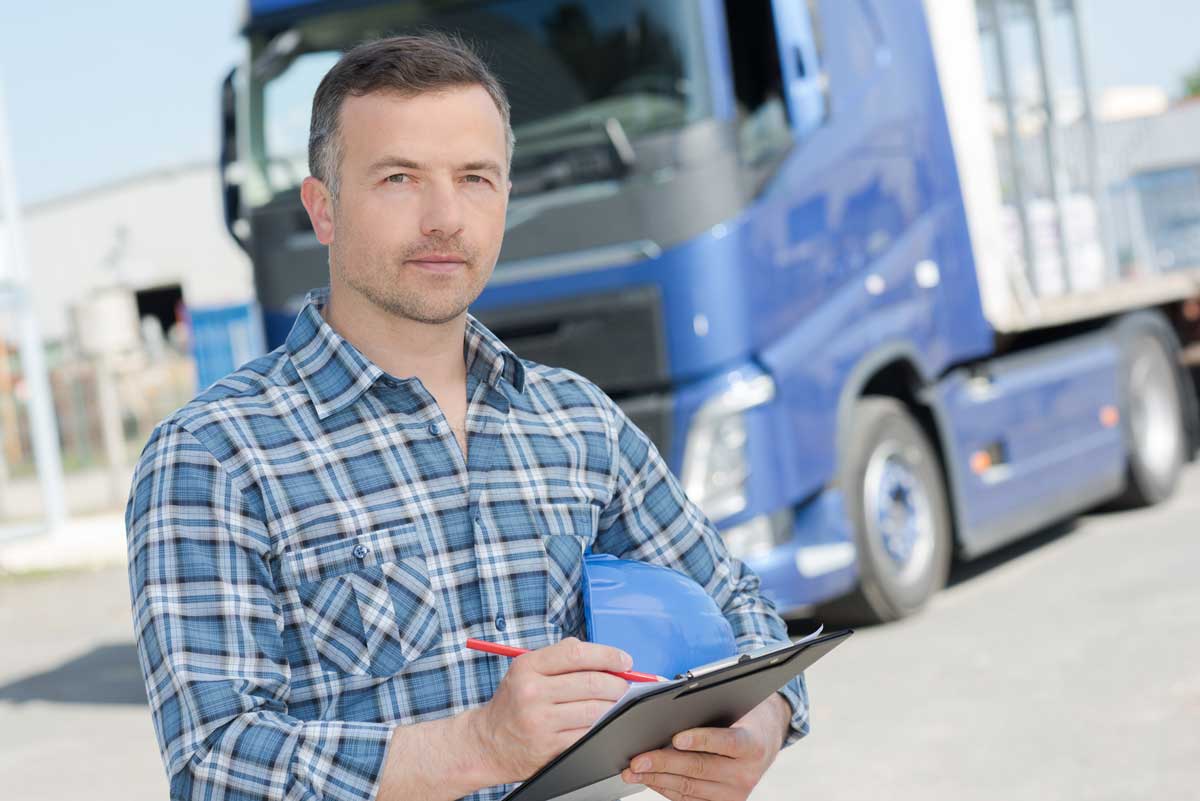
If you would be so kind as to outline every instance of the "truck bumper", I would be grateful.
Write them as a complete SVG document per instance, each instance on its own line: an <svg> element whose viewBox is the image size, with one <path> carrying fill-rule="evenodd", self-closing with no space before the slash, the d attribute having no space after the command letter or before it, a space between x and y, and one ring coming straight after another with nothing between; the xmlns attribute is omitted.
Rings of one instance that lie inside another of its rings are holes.
<svg viewBox="0 0 1200 801"><path fill-rule="evenodd" d="M855 544L850 524L845 515L842 496L839 491L827 489L797 509L791 539L763 555L745 558L745 563L760 576L763 595L773 602L782 615L799 615L807 613L817 604L837 598L853 589L858 579Z"/></svg>

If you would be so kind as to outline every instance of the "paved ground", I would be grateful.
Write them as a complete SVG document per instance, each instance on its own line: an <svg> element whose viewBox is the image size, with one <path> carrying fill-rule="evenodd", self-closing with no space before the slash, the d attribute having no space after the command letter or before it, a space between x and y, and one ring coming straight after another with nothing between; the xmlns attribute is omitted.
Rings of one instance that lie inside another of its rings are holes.
<svg viewBox="0 0 1200 801"><path fill-rule="evenodd" d="M762 801L803 799L1040 800L1200 799L1200 467L1191 467L1181 491L1169 505L1141 512L1094 516L1041 536L956 572L954 584L914 621L861 631L809 672L814 726L811 737L784 752L753 797ZM0 784L5 798L28 800L135 801L166 798L166 788L132 648L125 572L113 567L97 572L0 580Z"/></svg>
<svg viewBox="0 0 1200 801"><path fill-rule="evenodd" d="M957 573L954 586L942 593L925 613L908 622L858 632L808 673L813 706L813 735L782 754L754 799L863 799L1097 801L1156 801L1200 799L1200 468L1192 466L1177 497L1162 507L1136 512L1094 516L1013 547Z"/></svg>
<svg viewBox="0 0 1200 801"><path fill-rule="evenodd" d="M120 510L84 516L71 516L61 525L50 529L44 521L0 527L0 581L16 576L39 573L56 573L64 570L124 565L127 558L123 514Z"/></svg>

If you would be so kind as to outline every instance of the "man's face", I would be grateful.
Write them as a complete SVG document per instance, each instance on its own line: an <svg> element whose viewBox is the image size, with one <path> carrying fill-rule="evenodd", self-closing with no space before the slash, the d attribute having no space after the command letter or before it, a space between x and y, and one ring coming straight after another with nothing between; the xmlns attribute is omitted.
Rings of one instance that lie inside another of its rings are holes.
<svg viewBox="0 0 1200 801"><path fill-rule="evenodd" d="M342 153L339 199L325 223L327 240L308 197L304 198L320 239L330 245L331 281L356 295L351 304L364 300L393 315L431 324L445 323L459 316L477 298L492 274L502 241L509 188L505 131L501 116L489 94L480 86L470 86L407 97L388 92L345 98L340 114Z"/></svg>

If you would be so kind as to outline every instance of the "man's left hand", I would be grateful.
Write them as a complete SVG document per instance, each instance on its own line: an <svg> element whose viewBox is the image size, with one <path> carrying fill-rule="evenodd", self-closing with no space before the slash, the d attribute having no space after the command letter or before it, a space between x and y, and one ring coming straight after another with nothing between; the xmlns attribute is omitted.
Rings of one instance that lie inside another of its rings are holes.
<svg viewBox="0 0 1200 801"><path fill-rule="evenodd" d="M791 708L779 693L775 693L730 728L699 728L681 732L673 738L672 747L644 753L631 760L631 767L621 773L625 783L645 785L673 801L744 801L772 763L780 750L791 716Z"/></svg>

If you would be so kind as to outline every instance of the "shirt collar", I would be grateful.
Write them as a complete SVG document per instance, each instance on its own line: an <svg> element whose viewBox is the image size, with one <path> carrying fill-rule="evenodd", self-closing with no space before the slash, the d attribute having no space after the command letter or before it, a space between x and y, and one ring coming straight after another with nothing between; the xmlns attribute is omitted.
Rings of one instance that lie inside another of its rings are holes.
<svg viewBox="0 0 1200 801"><path fill-rule="evenodd" d="M512 350L476 318L468 312L467 317L464 342L464 358L468 368L494 389L498 389L498 383L502 379L510 385L519 393L524 392L525 380L525 366Z"/></svg>
<svg viewBox="0 0 1200 801"><path fill-rule="evenodd" d="M319 418L323 419L347 406L386 374L332 328L320 314L328 301L329 287L322 287L309 292L286 340L285 347L298 374L313 402ZM468 369L495 390L502 378L519 393L524 391L525 367L517 356L497 337L473 316L468 313L464 341L464 359Z"/></svg>

